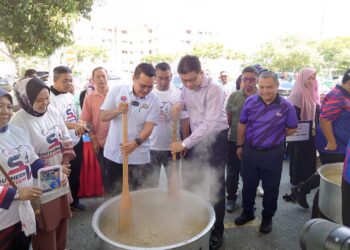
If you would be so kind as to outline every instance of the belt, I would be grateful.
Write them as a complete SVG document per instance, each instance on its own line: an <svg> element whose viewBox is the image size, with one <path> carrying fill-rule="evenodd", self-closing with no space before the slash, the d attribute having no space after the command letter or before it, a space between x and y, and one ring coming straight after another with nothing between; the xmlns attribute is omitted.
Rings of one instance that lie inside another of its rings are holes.
<svg viewBox="0 0 350 250"><path fill-rule="evenodd" d="M266 151L271 150L281 145L282 144L275 145L271 147L262 147L254 146L250 144L248 144L250 147L256 150L261 151Z"/></svg>

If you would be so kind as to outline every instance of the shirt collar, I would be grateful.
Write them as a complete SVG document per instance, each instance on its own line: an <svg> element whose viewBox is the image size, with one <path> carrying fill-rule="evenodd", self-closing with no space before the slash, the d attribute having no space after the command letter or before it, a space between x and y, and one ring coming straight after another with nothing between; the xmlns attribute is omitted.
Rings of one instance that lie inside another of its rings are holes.
<svg viewBox="0 0 350 250"><path fill-rule="evenodd" d="M56 89L52 86L51 85L50 89L52 93L56 96L61 94L65 94L68 92L61 92Z"/></svg>
<svg viewBox="0 0 350 250"><path fill-rule="evenodd" d="M259 94L258 96L258 100L265 104L265 106L267 106L273 104L279 105L281 102L281 100L279 95L278 92L275 98L270 104L266 104L263 100Z"/></svg>
<svg viewBox="0 0 350 250"><path fill-rule="evenodd" d="M0 128L0 133L5 133L6 132L8 128L8 124L6 124L6 125Z"/></svg>
<svg viewBox="0 0 350 250"><path fill-rule="evenodd" d="M338 88L343 94L344 95L348 97L350 97L350 93L348 92L347 91L347 90L342 87L342 86L338 84L337 83L336 88Z"/></svg>
<svg viewBox="0 0 350 250"><path fill-rule="evenodd" d="M128 89L130 96L131 96L136 99L143 99L147 100L149 97L149 95L151 92L144 97L138 97L134 95L133 89L133 85L129 85L128 88Z"/></svg>

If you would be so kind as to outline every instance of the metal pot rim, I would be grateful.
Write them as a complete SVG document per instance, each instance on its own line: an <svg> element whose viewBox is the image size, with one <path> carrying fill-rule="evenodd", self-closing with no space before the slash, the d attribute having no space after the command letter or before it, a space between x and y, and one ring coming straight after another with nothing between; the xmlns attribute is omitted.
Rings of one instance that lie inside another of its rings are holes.
<svg viewBox="0 0 350 250"><path fill-rule="evenodd" d="M209 215L210 216L209 221L207 225L201 232L189 239L175 244L158 247L147 247L149 248L142 247L138 247L126 245L116 242L110 239L103 234L98 225L98 220L102 212L107 206L120 198L120 195L117 196L101 204L95 212L92 219L92 226L93 230L97 235L98 237L112 245L121 248L136 250L145 250L143 249L152 250L163 250L177 248L186 245L195 241L199 239L205 235L211 229L214 224L215 220L215 213L213 208L211 204L206 200L198 195L185 190L181 190L182 194L193 197L204 204L205 204L208 209ZM145 193L157 191L160 192L167 192L167 188L152 188L150 189L146 189L134 191L129 194L133 195L135 193Z"/></svg>

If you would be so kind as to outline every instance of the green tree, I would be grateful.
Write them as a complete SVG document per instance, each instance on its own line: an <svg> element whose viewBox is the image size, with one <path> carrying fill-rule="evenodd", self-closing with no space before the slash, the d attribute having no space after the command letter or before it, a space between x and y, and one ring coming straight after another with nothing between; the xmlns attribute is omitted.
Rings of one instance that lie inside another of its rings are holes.
<svg viewBox="0 0 350 250"><path fill-rule="evenodd" d="M339 72L344 71L350 67L350 59L349 55L350 41L350 37L336 37L319 42L318 49L319 53L323 56L325 64L325 67L329 68L332 72L333 71Z"/></svg>
<svg viewBox="0 0 350 250"><path fill-rule="evenodd" d="M0 40L4 43L5 47L0 49L0 51L14 62L17 69L19 69L18 60L19 56L46 56L51 55L58 47L65 46L72 44L72 25L74 21L78 20L80 16L88 17L92 7L93 0L42 0L38 1L32 0L2 0L0 3Z"/></svg>
<svg viewBox="0 0 350 250"><path fill-rule="evenodd" d="M89 46L76 45L72 46L72 48L77 54L77 61L80 62L81 62L85 59L83 58L88 58L92 61L94 62L97 59L103 59L105 62L108 58L108 52L107 48L96 46Z"/></svg>
<svg viewBox="0 0 350 250"><path fill-rule="evenodd" d="M164 54L152 54L150 55L142 56L141 61L146 62L153 64L155 64L161 62L165 62L169 63L169 64L173 62L177 56L176 55Z"/></svg>
<svg viewBox="0 0 350 250"><path fill-rule="evenodd" d="M212 59L218 59L223 57L224 47L224 45L217 43L197 43L199 44L195 44L192 49L192 54L199 57L199 58Z"/></svg>

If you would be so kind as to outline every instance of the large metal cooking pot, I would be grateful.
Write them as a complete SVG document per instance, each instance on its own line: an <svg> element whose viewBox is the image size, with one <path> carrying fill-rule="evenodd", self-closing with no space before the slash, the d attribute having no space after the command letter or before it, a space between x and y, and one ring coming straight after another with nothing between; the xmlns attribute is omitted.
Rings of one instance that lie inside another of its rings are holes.
<svg viewBox="0 0 350 250"><path fill-rule="evenodd" d="M99 239L99 249L109 250L120 249L127 249L136 250L147 249L152 250L169 249L204 250L209 249L210 232L215 220L215 215L214 210L210 203L198 195L185 191L181 191L181 199L185 201L188 204L192 204L194 207L198 206L202 207L206 214L208 223L205 228L191 238L175 244L158 247L136 247L123 244L115 241L108 237L101 226L102 223L108 222L107 216L110 217L111 215L117 217L118 205L120 199L120 195L111 199L102 204L95 212L92 221L92 226L95 233ZM131 192L131 197L133 201L134 210L141 208L136 208L134 201L141 200L148 202L148 200L152 201L155 197L162 195L166 195L167 189L148 189Z"/></svg>
<svg viewBox="0 0 350 250"><path fill-rule="evenodd" d="M321 178L320 179L319 200L318 202L320 211L329 219L337 223L342 224L342 209L341 186L341 179L343 167L343 163L334 163L330 164L326 164L322 166L317 170ZM334 181L334 177L336 177L337 181Z"/></svg>

